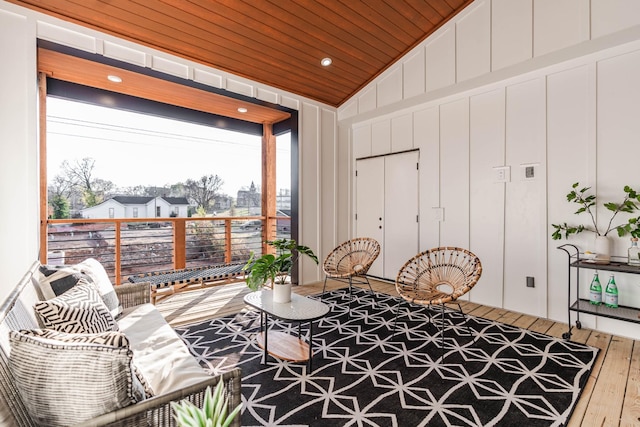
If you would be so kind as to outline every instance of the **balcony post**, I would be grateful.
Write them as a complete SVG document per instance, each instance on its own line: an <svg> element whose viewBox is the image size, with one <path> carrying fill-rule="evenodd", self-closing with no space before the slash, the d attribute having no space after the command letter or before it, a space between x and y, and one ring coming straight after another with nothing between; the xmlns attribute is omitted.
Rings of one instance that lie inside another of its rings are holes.
<svg viewBox="0 0 640 427"><path fill-rule="evenodd" d="M116 220L114 224L115 230L115 263L114 270L115 268L114 275L117 286L121 284L121 239L121 228L122 222L117 220Z"/></svg>
<svg viewBox="0 0 640 427"><path fill-rule="evenodd" d="M225 219L225 263L227 264L231 263L232 259L232 254L231 247L232 243L231 238L231 220L232 219L229 218Z"/></svg>
<svg viewBox="0 0 640 427"><path fill-rule="evenodd" d="M186 218L173 218L173 244L174 248L173 255L173 259L174 269L184 269L186 266Z"/></svg>
<svg viewBox="0 0 640 427"><path fill-rule="evenodd" d="M276 236L276 205L275 201L276 197L276 141L271 124L263 124L262 153L263 164L262 169L262 215L265 217L263 229L263 243L262 253L272 253L274 248L264 243L266 240L274 240Z"/></svg>

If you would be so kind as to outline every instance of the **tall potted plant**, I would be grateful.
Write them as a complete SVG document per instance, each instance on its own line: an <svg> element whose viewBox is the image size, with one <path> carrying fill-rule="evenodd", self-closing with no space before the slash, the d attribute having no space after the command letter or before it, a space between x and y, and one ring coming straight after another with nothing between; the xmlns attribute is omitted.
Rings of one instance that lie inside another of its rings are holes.
<svg viewBox="0 0 640 427"><path fill-rule="evenodd" d="M552 234L552 239L557 240L563 238L567 238L573 234L577 234L583 231L590 231L596 234L596 255L600 261L608 262L610 258L610 243L607 235L615 229L620 237L628 233L635 237L640 237L640 217L631 218L625 223L614 225L614 220L620 212L633 213L639 209L636 203L640 201L640 195L635 190L628 186L623 187L625 194L621 203L610 202L604 203L604 207L613 213L608 222L606 228L598 227L592 208L596 205L596 196L589 193L590 187L584 187L580 188L578 181L572 185L572 190L567 195L567 201L581 206L574 214L588 213L591 221L591 225L568 225L566 222L561 224L552 224L554 231Z"/></svg>
<svg viewBox="0 0 640 427"><path fill-rule="evenodd" d="M292 268L301 256L304 255L308 257L318 264L318 258L310 248L304 245L300 245L293 239L279 239L265 242L276 249L276 254L264 254L257 258L253 252L244 269L249 271L246 278L246 282L249 288L255 291L270 282L273 286L273 293L274 302L289 302L291 297L291 284L290 277Z"/></svg>

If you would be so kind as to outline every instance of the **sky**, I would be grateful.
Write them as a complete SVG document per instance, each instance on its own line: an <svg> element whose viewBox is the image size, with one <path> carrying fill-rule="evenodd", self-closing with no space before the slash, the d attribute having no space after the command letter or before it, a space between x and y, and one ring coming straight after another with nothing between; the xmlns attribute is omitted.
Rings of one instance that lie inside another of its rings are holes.
<svg viewBox="0 0 640 427"><path fill-rule="evenodd" d="M94 177L111 181L119 188L138 186L164 186L212 174L220 176L224 182L220 192L236 197L238 189L250 187L252 180L257 186L261 186L261 137L249 135L163 118L49 97L47 101L47 173L49 182L62 171L60 167L64 160L71 162L88 157L95 159ZM285 159L277 162L277 188L290 188L290 139L288 134L277 138L277 159Z"/></svg>

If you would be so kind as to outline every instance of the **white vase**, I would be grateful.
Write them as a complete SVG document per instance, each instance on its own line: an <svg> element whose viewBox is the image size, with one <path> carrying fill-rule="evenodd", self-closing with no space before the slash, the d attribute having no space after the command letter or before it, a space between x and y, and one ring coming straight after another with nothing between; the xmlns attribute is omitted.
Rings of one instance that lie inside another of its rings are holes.
<svg viewBox="0 0 640 427"><path fill-rule="evenodd" d="M595 257L596 262L604 264L608 264L610 262L611 248L611 240L607 236L603 236L597 235L595 239L595 247L596 259Z"/></svg>
<svg viewBox="0 0 640 427"><path fill-rule="evenodd" d="M277 284L273 285L273 303L287 303L291 301L291 292L292 286L290 282L282 284Z"/></svg>

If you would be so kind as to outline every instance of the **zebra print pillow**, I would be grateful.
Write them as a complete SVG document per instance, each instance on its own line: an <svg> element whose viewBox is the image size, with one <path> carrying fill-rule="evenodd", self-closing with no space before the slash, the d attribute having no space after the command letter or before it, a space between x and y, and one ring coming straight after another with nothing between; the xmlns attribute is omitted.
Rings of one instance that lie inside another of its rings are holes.
<svg viewBox="0 0 640 427"><path fill-rule="evenodd" d="M50 427L74 425L143 400L145 396L141 385L133 373L132 364L133 354L129 347L127 338L121 332L111 332L81 336L51 331L32 330L34 331L9 331L10 348L9 367L18 390L26 407L36 424Z"/></svg>
<svg viewBox="0 0 640 427"><path fill-rule="evenodd" d="M36 303L34 309L41 319L45 328L68 333L98 333L118 330L118 325L100 296L94 284L81 278L77 285L58 297Z"/></svg>

